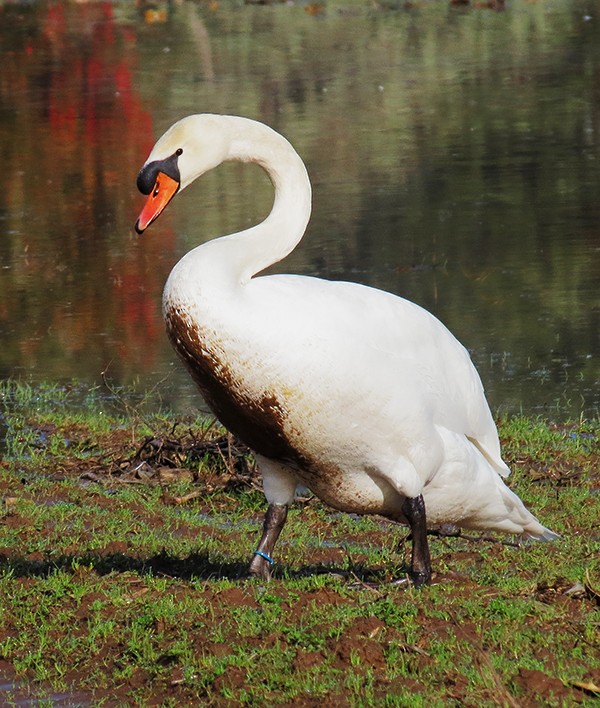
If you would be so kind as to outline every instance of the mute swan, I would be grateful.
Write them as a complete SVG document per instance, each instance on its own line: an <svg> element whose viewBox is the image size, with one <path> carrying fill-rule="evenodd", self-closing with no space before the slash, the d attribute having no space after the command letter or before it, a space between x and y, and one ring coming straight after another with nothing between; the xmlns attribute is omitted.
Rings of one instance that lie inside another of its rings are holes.
<svg viewBox="0 0 600 708"><path fill-rule="evenodd" d="M269 175L276 191L272 210L262 224L203 244L186 254L172 270L164 289L163 308L168 336L217 418L255 452L268 502L262 537L248 569L252 575L270 578L273 550L299 483L307 487L328 505L346 512L380 515L410 525L412 537L411 579L417 587L432 578L426 524L449 523L466 528L499 530L547 541L558 536L542 526L500 479L510 473L501 457L498 436L479 377L465 349L437 319L419 306L386 292L357 284L293 275L254 276L290 253L303 236L311 211L311 186L304 163L287 140L265 125L242 117L205 114L188 116L173 125L157 142L137 178L138 189L148 197L134 228L141 234L160 214L175 194L227 159L258 163Z"/></svg>

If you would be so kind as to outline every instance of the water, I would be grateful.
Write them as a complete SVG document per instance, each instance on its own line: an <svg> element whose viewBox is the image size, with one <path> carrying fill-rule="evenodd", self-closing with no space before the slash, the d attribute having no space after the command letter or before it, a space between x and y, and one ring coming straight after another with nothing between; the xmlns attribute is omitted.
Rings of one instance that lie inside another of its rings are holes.
<svg viewBox="0 0 600 708"><path fill-rule="evenodd" d="M455 8L440 0L414 3L338 1L258 6L224 1L157 4L155 9L136 10L131 2L15 3L0 5L0 42L4 64L0 76L0 375L35 381L80 381L155 388L156 400L182 410L198 403L198 396L167 343L159 310L162 286L172 265L193 245L258 221L270 210L272 187L257 167L229 164L210 174L176 199L169 212L140 239L132 229L144 199L135 190L135 177L155 139L180 116L203 111L244 114L267 122L291 140L307 163L315 191L313 220L300 247L274 270L353 280L387 289L420 303L443 320L473 354L495 412L541 413L555 417L595 415L600 408L600 13L594 1L510 2L503 13L483 8Z"/></svg>

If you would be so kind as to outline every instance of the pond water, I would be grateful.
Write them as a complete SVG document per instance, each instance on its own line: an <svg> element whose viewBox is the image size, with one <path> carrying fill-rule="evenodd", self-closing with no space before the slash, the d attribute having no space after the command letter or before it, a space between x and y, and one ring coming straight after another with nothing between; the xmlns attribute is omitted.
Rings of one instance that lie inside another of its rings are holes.
<svg viewBox="0 0 600 708"><path fill-rule="evenodd" d="M193 112L236 113L259 119L288 136L306 162L314 187L314 216L299 249L274 269L356 281L386 289L418 302L442 319L471 352L495 412L541 413L555 417L598 414L600 399L600 13L595 0L513 0L497 11L484 2L456 7L444 1L338 0L247 6L235 0L166 3L96 2L62 4L58 2L0 3L0 42L4 64L0 77L0 376L36 381L80 381L100 386L104 375L113 384L154 390L156 401L183 410L200 401L167 342L160 313L161 289L171 267L192 245L262 220L271 206L271 185L257 167L225 164L185 192L142 238L132 228L143 201L135 186L136 175L154 141L174 120Z"/></svg>

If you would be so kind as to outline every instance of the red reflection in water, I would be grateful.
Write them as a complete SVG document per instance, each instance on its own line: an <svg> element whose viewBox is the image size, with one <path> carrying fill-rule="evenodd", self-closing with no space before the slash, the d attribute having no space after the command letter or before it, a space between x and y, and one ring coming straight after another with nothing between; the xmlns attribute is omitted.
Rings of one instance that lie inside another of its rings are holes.
<svg viewBox="0 0 600 708"><path fill-rule="evenodd" d="M77 359L93 350L100 368L108 364L119 378L127 367L145 369L151 366L164 336L159 304L160 294L168 266L163 255L171 252L173 237L162 230L163 239L134 240L131 229L124 233L121 224L133 224L141 203L134 186L136 174L155 141L151 116L144 106L136 83L137 35L136 25L116 22L111 2L70 5L61 3L24 11L17 18L20 32L14 36L0 83L0 99L12 108L3 121L0 142L7 169L0 178L0 209L8 215L8 271L0 281L0 329L16 306L24 313L14 340L24 369L34 369L43 360L47 372L49 356L63 357L62 370L70 359L73 377L78 375ZM14 354L0 361L0 374L10 374Z"/></svg>

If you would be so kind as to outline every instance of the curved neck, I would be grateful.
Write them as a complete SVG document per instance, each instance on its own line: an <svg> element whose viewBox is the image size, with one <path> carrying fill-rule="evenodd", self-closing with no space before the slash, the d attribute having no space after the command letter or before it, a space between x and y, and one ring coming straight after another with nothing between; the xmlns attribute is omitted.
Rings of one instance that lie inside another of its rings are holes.
<svg viewBox="0 0 600 708"><path fill-rule="evenodd" d="M262 270L284 258L294 249L304 234L311 212L311 185L304 163L291 145L284 137L265 125L245 118L227 117L230 124L230 148L225 159L257 163L267 172L274 187L275 195L273 206L267 218L259 224L243 231L219 238L205 245L224 254L229 271L239 283L245 283Z"/></svg>

